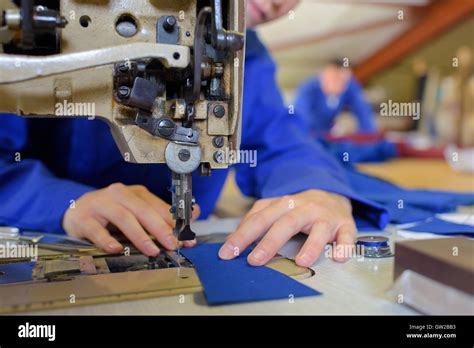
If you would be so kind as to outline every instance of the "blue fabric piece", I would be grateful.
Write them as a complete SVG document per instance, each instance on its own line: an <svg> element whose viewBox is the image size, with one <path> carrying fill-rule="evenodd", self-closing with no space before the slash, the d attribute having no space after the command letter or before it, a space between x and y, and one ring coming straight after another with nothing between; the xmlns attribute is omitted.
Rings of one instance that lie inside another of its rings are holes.
<svg viewBox="0 0 474 348"><path fill-rule="evenodd" d="M53 233L64 233L62 226L62 216L72 200L76 200L85 193L120 181L126 185L139 184L146 186L150 191L170 204L171 198L170 192L171 178L166 165L140 165L125 162L116 146L108 126L99 120L75 119L34 119L20 118L13 115L0 115L0 225L13 225L23 229L36 230ZM307 136L308 131L300 119L288 113L275 80L275 64L254 31L249 31L247 37L242 124L242 150L257 150L257 164L254 168L246 164L236 164L236 180L241 190L245 195L257 198L266 198L295 193L310 189L318 189L338 193L353 199L355 217L382 228L388 222L387 214L384 208L361 197L352 190L340 164L319 145ZM193 174L193 193L202 210L200 218L205 219L213 211L228 174L228 170L214 170L211 177L203 177ZM21 154L21 161L14 160L17 153Z"/></svg>
<svg viewBox="0 0 474 348"><path fill-rule="evenodd" d="M303 82L304 83L297 90L295 102L295 112L307 123L313 134L323 134L328 132L333 127L335 119L346 108L352 111L358 122L360 132L371 133L376 131L375 121L371 107L364 97L363 89L357 81L352 77L345 90L341 95L334 97L327 97L322 90L319 77L313 77Z"/></svg>
<svg viewBox="0 0 474 348"><path fill-rule="evenodd" d="M423 221L434 216L435 214L451 212L455 211L458 206L465 206L474 204L474 193L459 193L429 190L419 190L405 189L383 180L356 171L348 168L347 173L351 186L356 192L370 201L377 202L388 211L390 218L390 222L402 224Z"/></svg>
<svg viewBox="0 0 474 348"><path fill-rule="evenodd" d="M182 254L190 260L195 266L209 304L215 305L259 301L279 299L287 299L293 296L293 298L320 295L321 293L279 272L265 266L255 267L248 264L247 259L250 249L241 254L235 259L226 261L222 260L217 256L222 243L211 243L209 244L201 244L193 248L182 249Z"/></svg>
<svg viewBox="0 0 474 348"><path fill-rule="evenodd" d="M4 273L0 278L0 284L7 284L11 283L31 281L33 280L32 275L33 269L36 262L19 262L15 263L5 264L0 264L0 272Z"/></svg>
<svg viewBox="0 0 474 348"><path fill-rule="evenodd" d="M405 230L416 232L428 232L438 234L449 235L453 234L468 235L474 235L474 226L454 223L437 218L433 218L428 221L420 223L413 227L407 228Z"/></svg>
<svg viewBox="0 0 474 348"><path fill-rule="evenodd" d="M395 145L388 141L384 140L372 141L374 142L360 144L350 141L340 141L332 142L319 138L318 140L337 160L338 158L342 165L350 166L357 163L370 162L382 162L399 156ZM348 153L347 161L344 159Z"/></svg>

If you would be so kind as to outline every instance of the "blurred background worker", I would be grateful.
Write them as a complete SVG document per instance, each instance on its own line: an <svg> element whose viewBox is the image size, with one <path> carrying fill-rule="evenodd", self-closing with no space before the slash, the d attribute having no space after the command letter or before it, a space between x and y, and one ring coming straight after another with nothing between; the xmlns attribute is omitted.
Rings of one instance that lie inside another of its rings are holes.
<svg viewBox="0 0 474 348"><path fill-rule="evenodd" d="M323 69L319 76L313 76L302 83L298 89L295 104L295 112L304 119L310 128L313 135L322 135L330 132L334 125L337 116L346 109L351 110L358 122L358 132L363 133L374 133L376 129L372 108L365 98L363 90L352 74L344 59L332 59Z"/></svg>

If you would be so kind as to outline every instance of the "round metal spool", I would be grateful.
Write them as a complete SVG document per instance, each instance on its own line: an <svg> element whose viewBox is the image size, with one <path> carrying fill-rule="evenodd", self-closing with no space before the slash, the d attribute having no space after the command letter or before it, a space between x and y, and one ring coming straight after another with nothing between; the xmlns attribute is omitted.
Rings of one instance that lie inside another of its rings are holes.
<svg viewBox="0 0 474 348"><path fill-rule="evenodd" d="M365 236L356 238L356 244L362 248L356 248L358 253L362 256L370 258L384 258L394 256L389 243L389 238L381 236Z"/></svg>

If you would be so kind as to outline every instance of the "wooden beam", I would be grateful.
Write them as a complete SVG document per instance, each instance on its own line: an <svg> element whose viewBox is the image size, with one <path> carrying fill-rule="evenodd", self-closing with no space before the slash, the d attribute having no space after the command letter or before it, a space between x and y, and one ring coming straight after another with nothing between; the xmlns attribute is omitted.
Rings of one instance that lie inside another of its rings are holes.
<svg viewBox="0 0 474 348"><path fill-rule="evenodd" d="M390 0L317 0L318 2L323 4L325 3L329 3L332 5L342 4L351 5L363 5L379 7L394 7L398 8L419 7L424 7L428 5L433 0L422 0L406 1L400 0L402 1Z"/></svg>
<svg viewBox="0 0 474 348"><path fill-rule="evenodd" d="M358 25L353 27L339 29L304 37L286 42L282 42L271 45L269 48L272 53L275 53L279 51L284 51L302 46L306 46L318 43L327 40L332 39L336 39L343 36L354 35L362 32L369 31L386 27L392 26L398 23L392 18L378 21L370 22L362 25Z"/></svg>
<svg viewBox="0 0 474 348"><path fill-rule="evenodd" d="M356 66L354 70L355 75L361 83L366 83L378 73L388 68L425 44L464 20L474 13L474 0L437 0L427 7L425 13L419 21L415 23L412 27L388 44Z"/></svg>
<svg viewBox="0 0 474 348"><path fill-rule="evenodd" d="M284 42L277 42L270 46L269 50L273 53L310 45L317 44L317 43L332 39L336 39L340 37L354 35L365 32L396 25L400 23L393 16L377 20L372 20L362 24L355 25L351 27L347 27L341 26L340 28L321 33L305 36ZM419 11L423 11L424 7L417 6L413 7L409 6L400 7L405 11L405 21L409 23L420 17ZM353 1L351 0L330 0L333 5L340 1L343 3L346 1ZM363 3L361 2L356 2L358 3L351 2L352 5L358 5ZM381 6L380 3L373 2L372 5L377 6ZM325 0L317 0L321 2Z"/></svg>

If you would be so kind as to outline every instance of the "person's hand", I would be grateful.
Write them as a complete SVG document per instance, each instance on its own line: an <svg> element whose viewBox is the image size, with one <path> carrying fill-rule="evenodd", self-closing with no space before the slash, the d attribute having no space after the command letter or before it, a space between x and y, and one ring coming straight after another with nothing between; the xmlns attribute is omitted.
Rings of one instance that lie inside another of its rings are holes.
<svg viewBox="0 0 474 348"><path fill-rule="evenodd" d="M317 259L328 242L336 241L337 248L333 252L333 258L337 261L345 261L347 257L343 251L353 246L356 234L356 228L351 214L352 210L350 200L343 196L318 190L310 190L297 194L279 198L265 199L257 201L241 222L236 231L229 236L219 252L220 258L226 260L233 259L255 241L262 238L249 255L247 260L251 265L258 266L266 264L284 245L289 239L301 231L309 236L295 259L298 266L310 267Z"/></svg>
<svg viewBox="0 0 474 348"><path fill-rule="evenodd" d="M69 236L88 239L98 247L109 253L119 253L122 249L122 245L107 231L106 227L109 223L115 226L142 252L148 256L156 256L159 252L159 248L150 238L149 234L153 235L162 246L169 250L174 250L178 245L177 239L172 233L174 222L169 210L170 206L152 193L146 187L139 185L127 186L120 183L115 183L105 188L87 193L80 197L65 213L63 219L63 227ZM192 217L196 219L199 214L199 207L195 204ZM193 246L196 241L186 241L183 246Z"/></svg>

